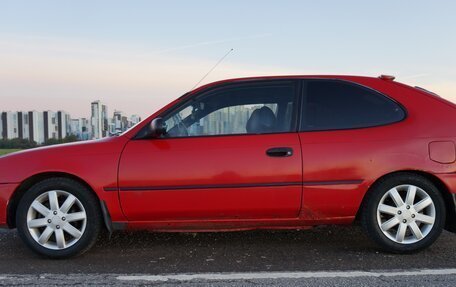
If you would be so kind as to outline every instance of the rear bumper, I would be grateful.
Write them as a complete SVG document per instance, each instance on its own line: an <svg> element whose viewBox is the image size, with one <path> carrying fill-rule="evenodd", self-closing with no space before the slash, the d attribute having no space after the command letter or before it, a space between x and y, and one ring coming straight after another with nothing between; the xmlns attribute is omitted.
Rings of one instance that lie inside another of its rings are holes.
<svg viewBox="0 0 456 287"><path fill-rule="evenodd" d="M444 197L447 209L446 224L445 229L450 232L456 233L456 173L451 173L447 174L434 174L443 182L450 194Z"/></svg>
<svg viewBox="0 0 456 287"><path fill-rule="evenodd" d="M451 194L456 194L456 173L449 173L447 174L435 174L446 186L448 190Z"/></svg>
<svg viewBox="0 0 456 287"><path fill-rule="evenodd" d="M18 186L20 184L0 184L0 228L6 228L8 227L7 218L7 210L8 204L14 192Z"/></svg>
<svg viewBox="0 0 456 287"><path fill-rule="evenodd" d="M447 208L448 210L449 205L451 209L447 211L447 215L445 229L446 230L453 233L456 233L456 194L452 193L451 196L451 204L447 204Z"/></svg>

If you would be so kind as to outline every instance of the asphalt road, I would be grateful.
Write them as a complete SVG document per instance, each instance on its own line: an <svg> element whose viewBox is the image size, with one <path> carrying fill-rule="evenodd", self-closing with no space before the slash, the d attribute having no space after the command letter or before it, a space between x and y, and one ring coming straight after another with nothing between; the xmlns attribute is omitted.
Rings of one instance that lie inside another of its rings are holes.
<svg viewBox="0 0 456 287"><path fill-rule="evenodd" d="M193 234L136 232L132 233L117 233L109 240L102 240L84 256L67 260L50 260L41 258L32 253L23 245L15 231L0 231L0 285L29 285L40 284L47 285L110 284L119 285L146 284L172 286L182 284L194 286L257 286L273 284L283 286L331 286L337 283L338 286L388 286L393 283L397 286L417 285L456 286L456 235L444 232L439 240L430 248L420 253L408 255L396 255L380 252L365 236L358 227L325 227L304 231L262 231L223 233L207 233ZM157 280L148 276L169 274L208 274L206 277L181 281L170 278ZM237 280L206 278L218 274L240 273L241 278ZM418 274L424 269L437 270L450 269L439 274ZM347 271L365 271L372 272L365 274L351 273ZM265 278L255 278L259 273L262 277L266 273ZM393 271L399 274L389 277Z"/></svg>

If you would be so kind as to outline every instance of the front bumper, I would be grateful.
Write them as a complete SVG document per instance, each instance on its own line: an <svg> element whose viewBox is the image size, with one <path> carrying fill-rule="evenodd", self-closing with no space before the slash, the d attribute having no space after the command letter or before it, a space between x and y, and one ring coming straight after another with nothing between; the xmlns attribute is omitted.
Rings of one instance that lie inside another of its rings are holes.
<svg viewBox="0 0 456 287"><path fill-rule="evenodd" d="M7 210L8 204L14 192L18 186L20 184L0 184L0 228L6 228L8 227L7 218Z"/></svg>

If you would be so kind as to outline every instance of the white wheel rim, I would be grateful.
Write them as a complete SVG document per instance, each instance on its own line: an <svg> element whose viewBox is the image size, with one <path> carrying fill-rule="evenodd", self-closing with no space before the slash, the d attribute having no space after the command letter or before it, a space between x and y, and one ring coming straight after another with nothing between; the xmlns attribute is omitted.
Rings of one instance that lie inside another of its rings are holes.
<svg viewBox="0 0 456 287"><path fill-rule="evenodd" d="M377 208L377 221L380 228L384 235L394 242L402 244L412 244L422 240L430 233L435 223L436 213L434 202L427 192L416 186L407 184L394 187L387 192L381 199Z"/></svg>
<svg viewBox="0 0 456 287"><path fill-rule="evenodd" d="M60 250L68 248L77 243L82 236L85 230L87 222L87 217L86 212L81 202L73 195L65 191L59 190L51 190L40 195L33 201L28 210L27 215L27 225L29 233L37 243L46 248L54 250Z"/></svg>

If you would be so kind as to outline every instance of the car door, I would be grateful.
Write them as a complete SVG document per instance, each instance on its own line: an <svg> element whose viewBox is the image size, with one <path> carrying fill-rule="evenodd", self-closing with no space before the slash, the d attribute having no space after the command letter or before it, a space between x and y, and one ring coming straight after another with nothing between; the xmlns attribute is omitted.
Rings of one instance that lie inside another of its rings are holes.
<svg viewBox="0 0 456 287"><path fill-rule="evenodd" d="M301 204L302 182L301 148L296 130L296 102L298 91L296 81L269 81L226 85L202 92L165 112L161 116L167 126L167 134L161 138L145 139L132 139L126 146L122 154L119 169L119 183L122 208L128 219L132 221L219 219L293 218L298 216Z"/></svg>
<svg viewBox="0 0 456 287"><path fill-rule="evenodd" d="M315 79L303 81L303 96L299 135L302 145L303 167L303 206L302 215L313 220L349 220L353 219L369 186L376 177L391 172L383 162L385 157L400 157L394 151L396 146L404 145L400 135L405 127L400 123L406 116L404 109L397 103L383 94L366 87L346 81L326 79ZM390 128L394 123L397 128Z"/></svg>

